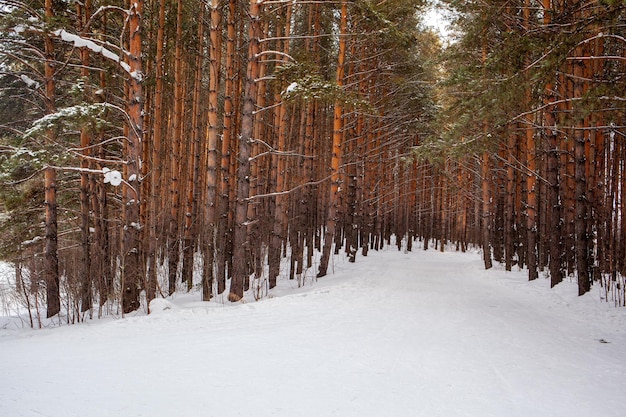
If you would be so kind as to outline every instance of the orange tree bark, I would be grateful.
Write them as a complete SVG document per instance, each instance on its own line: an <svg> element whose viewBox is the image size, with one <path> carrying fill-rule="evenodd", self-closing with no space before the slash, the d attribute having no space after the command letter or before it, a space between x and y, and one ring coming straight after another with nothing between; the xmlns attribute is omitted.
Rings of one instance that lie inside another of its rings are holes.
<svg viewBox="0 0 626 417"><path fill-rule="evenodd" d="M211 297L214 278L215 246L215 234L217 230L217 209L218 170L219 166L218 155L218 114L219 86L221 63L221 34L220 30L222 19L218 0L212 0L210 18L211 23L210 30L209 71L209 96L207 144L207 186L205 222L207 235L203 239L203 255L204 261L202 281L202 299L207 302Z"/></svg>
<svg viewBox="0 0 626 417"><path fill-rule="evenodd" d="M328 204L323 250L317 276L322 277L326 275L328 267L333 240L336 230L340 188L340 172L339 170L342 157L342 140L343 136L342 131L343 125L342 121L343 113L343 108L341 99L337 99L334 106L333 129L332 154L330 167L331 173L331 177L330 198ZM337 61L336 83L338 87L342 87L344 82L344 66L346 54L346 39L344 35L347 33L347 2L342 0L339 33L339 51Z"/></svg>
<svg viewBox="0 0 626 417"><path fill-rule="evenodd" d="M125 149L125 159L128 179L123 191L124 217L122 283L122 308L124 313L128 313L138 309L140 305L140 291L143 280L141 262L142 258L140 232L141 228L139 207L141 202L140 187L142 140L143 136L143 105L142 62L141 58L142 48L142 24L143 0L136 0L129 9L128 26L130 35L128 57L129 61L128 92L128 136Z"/></svg>

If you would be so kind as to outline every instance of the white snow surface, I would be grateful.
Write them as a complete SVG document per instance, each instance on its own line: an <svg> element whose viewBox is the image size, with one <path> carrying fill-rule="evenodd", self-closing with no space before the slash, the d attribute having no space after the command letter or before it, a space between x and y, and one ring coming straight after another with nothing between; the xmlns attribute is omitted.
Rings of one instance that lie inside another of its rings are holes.
<svg viewBox="0 0 626 417"><path fill-rule="evenodd" d="M485 272L479 254L414 250L409 253L389 248L350 263L336 256L332 274L312 283L311 275L303 288L284 278L266 299L244 298L245 302L229 303L219 296L215 302L201 302L198 292L154 301L151 315L140 313L116 319L90 320L83 324L36 330L0 330L0 416L99 417L210 417L248 416L305 417L347 416L460 417L559 417L623 416L626 404L626 311L600 299L599 290L578 298L574 282L564 282L552 290L545 278L528 283L524 271L508 272L495 268Z"/></svg>

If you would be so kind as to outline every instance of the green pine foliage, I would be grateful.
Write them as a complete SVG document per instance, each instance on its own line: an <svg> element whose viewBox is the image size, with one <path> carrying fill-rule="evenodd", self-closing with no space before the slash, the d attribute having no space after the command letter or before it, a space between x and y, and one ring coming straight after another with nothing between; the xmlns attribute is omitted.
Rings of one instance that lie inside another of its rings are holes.
<svg viewBox="0 0 626 417"><path fill-rule="evenodd" d="M549 26L542 23L544 13L539 2L532 2L530 21L525 23L520 8L523 2L502 3L497 1L479 2L461 2L452 0L444 2L455 12L457 29L463 35L447 49L443 58L445 74L441 93L447 97L440 122L445 128L427 143L432 150L442 147L441 152L448 152L451 147L463 147L458 155L497 148L497 136L528 112L535 113L540 111L545 95L546 85L555 83L557 74L576 59L576 48L588 41L594 32L605 36L605 49L619 51L624 42L611 38L610 34L619 32L618 20L624 17L624 4L620 2L591 2L585 5L590 10L579 10L575 2L564 2L565 9L558 12L550 11L552 22ZM611 119L619 118L619 114L611 112L611 108L620 109L619 97L624 95L625 89L619 61L609 60L604 67L605 75L592 83L582 99L577 99L573 104L576 113L582 117L600 109ZM530 100L525 99L530 91ZM579 16L586 12L585 18Z"/></svg>

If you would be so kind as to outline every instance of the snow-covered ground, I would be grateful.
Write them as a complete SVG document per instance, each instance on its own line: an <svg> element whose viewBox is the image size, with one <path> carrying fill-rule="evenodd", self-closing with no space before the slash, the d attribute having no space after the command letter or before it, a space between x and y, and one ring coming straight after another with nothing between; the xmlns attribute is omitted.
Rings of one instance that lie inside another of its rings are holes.
<svg viewBox="0 0 626 417"><path fill-rule="evenodd" d="M201 303L198 294L181 295L155 303L153 314L116 319L94 320L84 324L39 330L22 329L0 330L0 416L100 417L229 417L233 416L320 417L446 416L451 417L562 417L623 416L626 409L626 310L600 300L598 291L579 298L574 284L566 281L551 291L546 278L528 284L524 272L483 271L480 255L416 250L408 254L391 248L350 263L336 257L333 274L299 289L286 280L266 299L233 304L226 302Z"/></svg>

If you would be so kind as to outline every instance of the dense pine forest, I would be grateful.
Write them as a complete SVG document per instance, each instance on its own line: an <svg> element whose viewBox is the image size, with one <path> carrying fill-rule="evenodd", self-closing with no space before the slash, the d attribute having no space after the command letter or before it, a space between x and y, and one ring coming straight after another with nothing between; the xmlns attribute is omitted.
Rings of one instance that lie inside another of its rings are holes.
<svg viewBox="0 0 626 417"><path fill-rule="evenodd" d="M331 258L343 250L352 262L392 242L408 252L419 239L424 250L482 250L485 267L527 268L530 281L546 275L553 286L570 276L577 281L580 296L596 284L608 299L625 306L626 246L626 53L626 2L619 0L512 0L508 1L406 0L136 0L1 0L0 15L0 258L16 266L16 293L28 307L42 302L48 318L60 314L69 322L115 313L135 311L153 299L200 286L203 301L224 294L231 301L240 301L247 290L263 298L282 275L299 283L329 274ZM431 3L442 9L454 30L443 39L423 23Z"/></svg>

